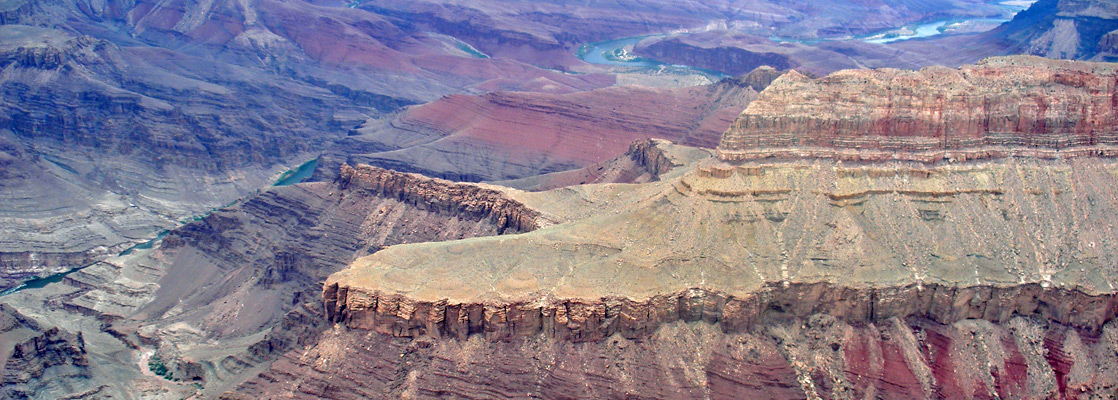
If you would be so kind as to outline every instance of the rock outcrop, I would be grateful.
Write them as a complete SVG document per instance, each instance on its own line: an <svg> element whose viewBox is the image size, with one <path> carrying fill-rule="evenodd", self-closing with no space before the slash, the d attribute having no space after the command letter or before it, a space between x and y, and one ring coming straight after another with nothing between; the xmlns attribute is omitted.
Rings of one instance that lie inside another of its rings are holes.
<svg viewBox="0 0 1118 400"><path fill-rule="evenodd" d="M1020 156L1042 158L1118 155L1118 68L1111 64L1055 61L1032 57L990 58L978 64L957 69L930 67L918 71L884 70L846 70L815 80L793 72L780 78L743 112L724 135L718 149L720 158L730 161L771 158L828 158L859 161L917 161L926 163Z"/></svg>
<svg viewBox="0 0 1118 400"><path fill-rule="evenodd" d="M433 212L478 220L487 220L495 226L498 234L508 231L513 232L525 232L537 229L539 225L539 213L510 198L500 191L484 188L477 185L451 182L415 174L401 173L370 166L360 166L356 168L343 164L339 179L340 190L354 189L366 191L376 197L396 199L403 203Z"/></svg>
<svg viewBox="0 0 1118 400"><path fill-rule="evenodd" d="M44 328L35 321L24 316L9 306L0 303L0 377L0 396L7 399L28 399L39 398L65 391L72 379L88 378L86 345L81 332L74 334L56 327Z"/></svg>
<svg viewBox="0 0 1118 400"><path fill-rule="evenodd" d="M987 286L954 287L935 284L877 288L840 287L827 283L799 284L769 284L753 293L740 297L700 288L638 300L623 297L594 299L560 299L550 302L531 301L508 303L477 302L456 304L446 301L416 301L405 295L381 293L370 294L333 283L327 285L323 294L327 318L352 328L374 331L397 337L422 337L467 339L470 334L479 334L490 340L511 340L538 336L572 342L601 341L615 335L632 340L649 338L662 326L679 321L718 323L725 332L743 332L777 316L799 318L826 315L853 325L884 322L889 319L925 318L945 326L973 318L1001 324L1019 316L1033 317L1076 328L1085 333L1096 334L1118 314L1118 295L1092 295L1072 290L1047 290L1038 284L1007 287Z"/></svg>
<svg viewBox="0 0 1118 400"><path fill-rule="evenodd" d="M525 178L517 180L495 182L495 184L531 191L542 191L578 185L602 183L645 183L659 180L661 176L669 172L676 167L697 159L709 157L709 153L699 149L690 149L683 154L668 154L668 150L683 149L678 146L669 146L670 142L658 139L644 139L634 141L624 155L609 161L595 164L575 170L565 171Z"/></svg>

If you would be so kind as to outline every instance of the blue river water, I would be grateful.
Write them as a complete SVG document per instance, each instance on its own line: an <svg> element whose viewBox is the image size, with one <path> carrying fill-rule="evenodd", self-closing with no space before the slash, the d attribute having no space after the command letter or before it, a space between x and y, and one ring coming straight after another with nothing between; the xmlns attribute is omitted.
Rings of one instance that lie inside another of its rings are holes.
<svg viewBox="0 0 1118 400"><path fill-rule="evenodd" d="M24 290L42 288L50 284L60 282L68 275L93 265L89 264L73 268L69 270L39 278L28 280L17 286L0 292L0 297ZM306 162L291 170L284 173L273 186L285 186L302 182L310 177L317 166L318 158ZM155 238L145 242L134 245L120 252L119 256L129 255L136 250L152 248L171 231L163 230L157 234ZM216 210L191 218L182 223L187 223L201 219ZM234 202L221 208L229 207Z"/></svg>

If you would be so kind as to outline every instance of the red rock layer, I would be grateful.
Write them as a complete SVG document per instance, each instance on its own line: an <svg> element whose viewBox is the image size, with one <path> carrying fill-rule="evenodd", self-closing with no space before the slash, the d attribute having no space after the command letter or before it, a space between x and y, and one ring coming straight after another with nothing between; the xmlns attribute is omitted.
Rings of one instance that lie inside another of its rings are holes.
<svg viewBox="0 0 1118 400"><path fill-rule="evenodd" d="M342 150L366 147L377 149L378 153L350 155L351 160L393 169L456 180L487 181L507 180L579 168L608 160L626 151L634 139L661 138L691 146L713 148L725 128L757 94L749 85L758 83L726 82L707 86L671 89L620 87L561 95L540 93L502 92L478 96L455 95L409 109L386 125L378 123L359 129Z"/></svg>
<svg viewBox="0 0 1118 400"><path fill-rule="evenodd" d="M831 158L877 161L894 159L927 162L1018 156L1053 158L1077 156L1118 156L1118 73L1112 64L1055 61L1031 57L990 58L976 65L956 69L929 67L916 72L887 69L841 71L820 79L811 79L799 74L787 74L773 83L743 112L724 135L719 146L719 157L728 161L768 158Z"/></svg>
<svg viewBox="0 0 1118 400"><path fill-rule="evenodd" d="M854 324L821 314L798 318L774 311L764 320L741 333L723 333L714 323L670 323L643 340L629 340L617 335L595 342L574 343L537 336L497 342L474 337L467 341L394 338L375 333L338 329L324 333L316 345L287 353L267 370L222 397L230 399L274 398L329 399L390 398L547 398L658 399L991 399L1108 398L1118 387L1118 326L1112 323L1099 333L1082 332L1059 324L1018 317L998 325L982 320L965 320L946 325L918 317Z"/></svg>

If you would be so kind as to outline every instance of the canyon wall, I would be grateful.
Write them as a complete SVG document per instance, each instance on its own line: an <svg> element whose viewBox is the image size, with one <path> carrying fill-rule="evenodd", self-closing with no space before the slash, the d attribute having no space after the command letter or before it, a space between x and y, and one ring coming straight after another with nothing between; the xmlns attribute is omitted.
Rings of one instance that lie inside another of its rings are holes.
<svg viewBox="0 0 1118 400"><path fill-rule="evenodd" d="M905 160L931 163L946 160L963 161L973 159L1019 156L1050 158L1118 155L1118 73L1113 65L1046 60L1034 57L1017 56L988 59L976 65L956 69L930 67L917 71L883 70L849 70L814 80L793 72L779 79L743 112L723 136L718 155L728 161L768 158L830 158L871 161Z"/></svg>
<svg viewBox="0 0 1118 400"><path fill-rule="evenodd" d="M425 210L474 219L487 219L497 227L497 233L531 231L538 227L539 213L508 197L501 192L469 184L456 183L439 179L428 178L417 174L402 173L370 166L360 166L356 168L343 164L338 184L342 190L355 189L367 191L377 197L397 199L402 202Z"/></svg>
<svg viewBox="0 0 1118 400"><path fill-rule="evenodd" d="M980 286L953 287L934 284L876 288L855 288L826 283L771 284L751 295L738 297L712 290L697 288L678 293L659 295L649 299L605 298L595 301L574 299L551 302L479 303L456 304L443 301L431 302L412 300L407 295L372 293L336 284L325 286L323 296L327 319L353 328L376 331L387 335L407 337L448 337L464 340L471 334L481 334L490 340L508 340L539 335L556 340L599 341L616 334L631 340L647 338L663 325L678 321L719 323L725 332L743 332L775 314L795 318L826 314L850 324L878 323L891 318L924 318L947 325L966 319L981 319L1000 324L1018 316L1032 317L1078 328L1085 332L1097 332L1118 314L1118 297L1112 294L1092 295L1072 290L1046 289L1037 284L1008 287Z"/></svg>

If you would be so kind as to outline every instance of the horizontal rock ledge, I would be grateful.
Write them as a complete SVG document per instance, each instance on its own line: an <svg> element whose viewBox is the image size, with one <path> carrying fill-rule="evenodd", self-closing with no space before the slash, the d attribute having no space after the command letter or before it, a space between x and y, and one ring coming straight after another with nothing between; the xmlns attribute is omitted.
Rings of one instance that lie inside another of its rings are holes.
<svg viewBox="0 0 1118 400"><path fill-rule="evenodd" d="M617 333L631 340L646 338L664 324L677 321L718 323L725 332L742 332L770 318L805 317L815 314L828 314L852 324L879 322L890 318L924 317L947 325L964 319L981 319L1001 324L1016 316L1030 316L1069 325L1088 333L1096 333L1118 313L1118 298L1112 293L1093 295L1075 289L1045 288L1038 284L1025 284L1005 287L987 286L958 287L936 284L918 284L881 288L854 288L825 283L771 283L759 290L744 296L735 296L714 290L696 288L641 300L606 298L595 300L575 299L451 304L446 301L419 301L400 294L370 293L333 283L324 287L323 297L327 320L353 329L370 330L397 337L427 337L464 339L473 334L481 334L491 340L506 340L543 334L552 339L579 342L600 341Z"/></svg>

